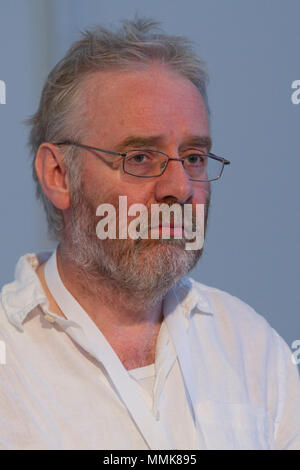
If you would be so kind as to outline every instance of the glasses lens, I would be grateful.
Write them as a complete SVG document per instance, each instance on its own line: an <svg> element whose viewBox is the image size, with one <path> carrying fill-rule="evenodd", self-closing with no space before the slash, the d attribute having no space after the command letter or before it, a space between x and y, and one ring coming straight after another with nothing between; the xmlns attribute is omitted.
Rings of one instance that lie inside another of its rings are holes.
<svg viewBox="0 0 300 470"><path fill-rule="evenodd" d="M125 160L125 171L133 175L138 176L159 176L162 172L165 167L167 161L167 157L162 154L155 151L143 150L134 150L127 153Z"/></svg>
<svg viewBox="0 0 300 470"><path fill-rule="evenodd" d="M202 181L208 181L216 179L220 177L222 170L223 166L223 162L214 159L206 155L199 153L195 152L185 157L184 162L184 167L188 175L192 179Z"/></svg>
<svg viewBox="0 0 300 470"><path fill-rule="evenodd" d="M161 153L156 151L146 150L132 150L127 153L125 160L125 171L131 175L144 177L159 176L163 171L167 163L168 157ZM223 162L214 159L195 151L184 157L184 169L191 180L208 181L219 178L222 172L223 166Z"/></svg>

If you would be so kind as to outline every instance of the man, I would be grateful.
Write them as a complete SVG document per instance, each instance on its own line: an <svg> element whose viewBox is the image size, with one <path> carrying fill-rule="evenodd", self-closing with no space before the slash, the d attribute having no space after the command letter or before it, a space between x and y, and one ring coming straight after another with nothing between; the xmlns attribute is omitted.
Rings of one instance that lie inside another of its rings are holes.
<svg viewBox="0 0 300 470"><path fill-rule="evenodd" d="M50 230L59 242L57 252L25 255L18 262L15 281L3 287L1 299L0 338L6 344L6 364L0 368L0 446L10 449L300 449L300 389L297 368L292 364L289 348L264 319L241 301L219 290L205 286L186 276L199 260L202 249L186 250L185 227L171 220L168 239L164 239L162 221L157 227L158 239L121 237L102 239L98 237L99 205L110 204L117 209L120 196L126 197L128 207L135 203L150 210L155 205L175 205L183 211L189 204L193 209L194 227L197 207L205 205L205 224L207 219L211 181L220 177L227 161L210 153L211 144L205 83L207 74L185 39L165 35L155 29L155 23L140 19L126 23L117 33L98 28L85 34L56 66L47 79L38 111L30 121L32 127L30 141L33 154L33 175L46 210ZM125 215L126 223L133 220L132 214ZM118 213L116 222L125 217Z"/></svg>

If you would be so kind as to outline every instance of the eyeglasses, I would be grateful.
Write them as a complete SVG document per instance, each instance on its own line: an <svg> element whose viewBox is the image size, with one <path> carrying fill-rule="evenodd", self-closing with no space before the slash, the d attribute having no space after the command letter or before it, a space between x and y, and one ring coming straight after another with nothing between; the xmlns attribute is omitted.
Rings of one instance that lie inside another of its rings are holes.
<svg viewBox="0 0 300 470"><path fill-rule="evenodd" d="M230 161L210 153L203 153L199 150L190 150L187 155L182 158L170 158L166 153L156 150L140 149L136 149L121 153L106 150L70 141L64 141L62 142L54 143L54 145L68 145L101 152L107 154L123 157L123 171L130 175L143 178L148 178L161 176L166 169L169 161L180 161L182 164L190 180L201 182L208 182L217 180L222 176L223 170L225 165L229 165Z"/></svg>

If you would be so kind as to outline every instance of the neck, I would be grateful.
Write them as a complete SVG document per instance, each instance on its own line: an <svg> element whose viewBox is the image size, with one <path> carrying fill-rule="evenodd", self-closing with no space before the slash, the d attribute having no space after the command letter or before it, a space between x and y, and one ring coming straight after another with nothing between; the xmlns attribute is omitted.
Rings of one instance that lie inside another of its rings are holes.
<svg viewBox="0 0 300 470"><path fill-rule="evenodd" d="M100 278L96 279L90 274L77 267L60 244L57 250L57 261L58 271L64 285L91 318L104 335L127 369L139 367L153 363L155 358L156 341L162 321L162 301L160 300L156 303L143 299L143 302L136 298L133 292L123 292L117 289L104 279ZM48 289L44 277L44 266L42 264L37 273L49 299L51 309L59 315L63 315Z"/></svg>

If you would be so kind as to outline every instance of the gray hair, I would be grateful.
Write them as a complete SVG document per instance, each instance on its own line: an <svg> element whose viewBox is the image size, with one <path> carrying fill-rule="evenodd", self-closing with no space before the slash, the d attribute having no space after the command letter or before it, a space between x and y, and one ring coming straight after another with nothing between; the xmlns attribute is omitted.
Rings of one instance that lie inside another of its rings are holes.
<svg viewBox="0 0 300 470"><path fill-rule="evenodd" d="M171 68L179 74L192 82L197 88L201 94L209 115L206 87L208 79L204 63L196 55L189 40L183 37L166 35L160 30L158 22L150 19L136 18L132 21L124 20L119 30L112 31L99 26L84 32L82 39L73 44L66 54L57 64L49 74L43 89L38 110L27 122L31 127L29 142L32 156L32 172L36 187L36 196L42 200L47 216L49 235L53 238L59 240L63 239L64 231L64 221L62 211L56 208L43 192L35 170L35 159L39 146L44 142L57 142L61 140L79 140L84 131L80 116L82 93L82 84L85 79L94 72L115 69L132 69L137 68L139 64L149 64L153 62L159 62ZM79 187L80 177L80 163L79 152L73 147L66 147L63 154L71 190Z"/></svg>

